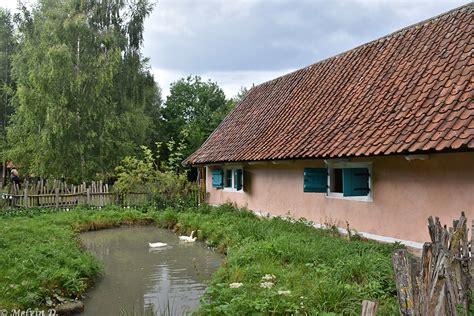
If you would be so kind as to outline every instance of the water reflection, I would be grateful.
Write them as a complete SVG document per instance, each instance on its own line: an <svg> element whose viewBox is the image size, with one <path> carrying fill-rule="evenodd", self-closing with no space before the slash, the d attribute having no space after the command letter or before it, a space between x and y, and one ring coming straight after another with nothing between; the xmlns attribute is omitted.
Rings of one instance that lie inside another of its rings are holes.
<svg viewBox="0 0 474 316"><path fill-rule="evenodd" d="M205 290L205 282L210 279L211 274L218 269L222 257L206 248L202 243L183 243L179 241L177 235L167 230L158 229L153 227L132 227L89 232L81 235L82 243L103 262L105 270L103 278L99 279L95 287L88 291L86 295L84 315L117 315L121 314L134 315L141 315L150 311L160 314L170 311L174 315L181 315L197 309L199 305L199 299ZM158 248L149 248L148 242L162 242L167 243L168 247Z"/></svg>

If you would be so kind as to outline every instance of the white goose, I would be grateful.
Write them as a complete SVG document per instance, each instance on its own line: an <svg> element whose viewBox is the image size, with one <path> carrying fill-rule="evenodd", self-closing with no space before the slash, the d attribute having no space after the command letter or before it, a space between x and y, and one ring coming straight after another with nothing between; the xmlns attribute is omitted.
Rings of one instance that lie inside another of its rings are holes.
<svg viewBox="0 0 474 316"><path fill-rule="evenodd" d="M166 243L158 242L154 243L149 243L149 247L152 248L166 247L167 245Z"/></svg>
<svg viewBox="0 0 474 316"><path fill-rule="evenodd" d="M195 242L197 238L198 237L193 237L195 232L196 231L192 231L192 232L190 236L179 236L179 240L181 241L188 242Z"/></svg>

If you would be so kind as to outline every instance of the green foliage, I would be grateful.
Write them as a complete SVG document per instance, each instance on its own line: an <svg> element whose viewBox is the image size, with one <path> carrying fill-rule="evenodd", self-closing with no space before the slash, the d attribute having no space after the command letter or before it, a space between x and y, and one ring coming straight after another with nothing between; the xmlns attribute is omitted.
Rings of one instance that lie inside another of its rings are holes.
<svg viewBox="0 0 474 316"><path fill-rule="evenodd" d="M158 104L157 88L147 66L147 60L140 55L140 48L143 37L143 20L153 9L147 0L131 1L84 1L74 0L54 1L40 0L30 13L26 8L18 22L22 40L13 61L12 73L18 87L15 95L18 105L8 130L9 154L14 161L33 174L79 181L100 176L107 177L124 156L132 154L137 144L144 144L152 122L145 111L154 111Z"/></svg>
<svg viewBox="0 0 474 316"><path fill-rule="evenodd" d="M74 236L72 229L56 225L50 220L46 221L26 218L15 218L10 220L4 219L0 228L2 248L2 255L0 259L0 307L8 309L22 307L36 307L40 305L47 305L48 301L58 301L58 298L74 298L87 288L90 280L96 276L100 270L100 266L92 256L82 253Z"/></svg>
<svg viewBox="0 0 474 316"><path fill-rule="evenodd" d="M162 161L161 166L163 170L170 172L174 172L178 173L183 170L181 163L185 157L185 153L187 149L186 140L189 136L189 132L185 129L183 129L180 134L180 139L178 144L174 139L169 140L166 146L168 152L168 156L166 160Z"/></svg>
<svg viewBox="0 0 474 316"><path fill-rule="evenodd" d="M227 252L227 262L214 276L203 299L200 314L297 314L322 314L329 313L355 315L360 313L362 299L378 300L380 304L379 310L382 315L397 314L396 291L390 258L392 251L400 245L394 246L359 240L350 241L328 231L315 229L305 220L294 221L278 218L263 220L244 210L236 210L229 205L216 208L206 207L191 213L179 213L179 224L182 230L198 229L200 233L198 237L207 239L207 244ZM275 275L273 288L261 288L262 278L267 274ZM230 284L235 282L244 284L239 288L231 288Z"/></svg>
<svg viewBox="0 0 474 316"><path fill-rule="evenodd" d="M234 106L234 102L226 100L225 95L221 88L215 82L209 81L205 82L198 76L190 76L179 80L171 85L170 94L165 103L165 107L162 112L163 118L163 136L166 143L172 139L180 139L183 129L188 132L185 139L187 148L184 152L184 157L188 156L196 150L207 138Z"/></svg>
<svg viewBox="0 0 474 316"><path fill-rule="evenodd" d="M249 92L244 87L234 98L227 100L222 90L215 82L202 80L199 76L183 78L173 83L164 108L161 92L150 71L148 60L142 56L140 49L143 41L144 21L153 8L149 0L123 1L64 0L58 1L40 0L31 7L21 4L20 13L15 15L15 34L11 14L6 10L0 9L0 160L11 159L22 168L21 174L49 178L63 178L70 182L98 179L111 179L115 168L125 157L134 155L139 144L160 152L168 164L159 167L166 171L182 172L181 161L200 146L236 104Z"/></svg>
<svg viewBox="0 0 474 316"><path fill-rule="evenodd" d="M78 297L101 271L95 259L81 250L76 237L79 231L119 226L123 224L155 223L159 227L176 229L187 234L192 230L198 230L198 238L227 253L227 260L213 278L206 291L199 314L208 315L229 314L233 315L252 314L266 314L359 315L362 299L378 300L380 315L398 315L395 286L390 257L393 250L399 246L359 240L351 241L341 237L331 235L328 231L315 229L304 220L291 222L282 218L262 219L245 210L237 210L228 205L218 207L187 208L183 213L173 209L157 212L150 209L124 209L117 207L108 207L101 210L79 209L69 212L56 212L52 214L17 214L3 218L0 233L0 308L31 308L45 306L49 302L56 302L60 299ZM273 286L262 288L262 282L272 282ZM231 288L230 283L242 283L241 287Z"/></svg>
<svg viewBox="0 0 474 316"><path fill-rule="evenodd" d="M2 218L23 217L33 217L38 215L45 214L57 213L62 211L66 211L65 209L45 208L10 208L2 210L0 207L0 219Z"/></svg>
<svg viewBox="0 0 474 316"><path fill-rule="evenodd" d="M154 78L150 76L146 79L151 81L147 83L147 86L154 87L147 90L148 95L147 98L151 101L146 103L144 111L150 122L149 128L146 134L147 136L144 145L151 149L156 150L158 149L157 146L156 140L162 140L162 131L163 127L162 112L162 106L163 102L161 89L158 84L154 82Z"/></svg>
<svg viewBox="0 0 474 316"><path fill-rule="evenodd" d="M155 181L157 171L154 164L154 157L152 151L145 146L141 146L143 157L142 159L129 156L124 158L121 165L115 168L117 178L114 187L119 193L142 192L151 192Z"/></svg>
<svg viewBox="0 0 474 316"><path fill-rule="evenodd" d="M172 139L167 145L171 153L168 160L162 162L161 169L154 163L159 160L159 155L153 155L151 150L145 146L141 146L142 152L142 158L134 157L126 157L120 166L116 167L116 172L117 180L114 187L120 193L124 195L135 192L148 192L152 197L153 205L161 209L168 207L172 207L179 209L196 204L197 185L189 181L184 173L178 172L185 147L183 140L178 145Z"/></svg>
<svg viewBox="0 0 474 316"><path fill-rule="evenodd" d="M7 145L5 138L6 138L6 127L13 111L12 100L13 95L16 88L10 74L11 66L11 61L16 45L13 28L12 17L8 10L0 8L0 160L2 163L8 158L3 155Z"/></svg>
<svg viewBox="0 0 474 316"><path fill-rule="evenodd" d="M7 200L2 198L0 198L0 215L1 217L1 213L5 211L3 210L6 210L8 206ZM1 192L0 194L1 196Z"/></svg>
<svg viewBox="0 0 474 316"><path fill-rule="evenodd" d="M82 293L88 288L99 274L102 268L96 259L89 254L84 252L77 238L77 232L87 230L95 222L94 228L118 227L122 224L147 223L153 220L149 214L132 209L128 210L112 206L101 210L95 209L79 208L69 212L62 210L42 210L38 209L18 210L7 213L0 213L2 222L0 226L0 248L2 252L0 259L0 309L26 308L45 307L63 300L79 298Z"/></svg>
<svg viewBox="0 0 474 316"><path fill-rule="evenodd" d="M173 172L165 171L157 174L157 179L155 189L153 192L153 198L154 204L159 210L168 207L172 207L178 210L182 210L186 207L196 205L196 200L198 188L197 188L196 184L189 182L185 174L177 174Z"/></svg>

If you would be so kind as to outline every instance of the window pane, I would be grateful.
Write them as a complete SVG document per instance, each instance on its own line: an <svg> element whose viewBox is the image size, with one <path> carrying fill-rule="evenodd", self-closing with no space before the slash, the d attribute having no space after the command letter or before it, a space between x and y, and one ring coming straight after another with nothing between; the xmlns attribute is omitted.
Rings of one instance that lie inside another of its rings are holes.
<svg viewBox="0 0 474 316"><path fill-rule="evenodd" d="M330 188L331 192L340 193L344 192L343 191L343 178L342 173L343 175L342 169L338 168L334 168L336 169L331 169L330 176L331 176L330 183Z"/></svg>
<svg viewBox="0 0 474 316"><path fill-rule="evenodd" d="M225 173L225 187L232 187L232 170L226 170Z"/></svg>
<svg viewBox="0 0 474 316"><path fill-rule="evenodd" d="M243 174L242 169L238 169L234 170L234 188L237 190L242 190L243 176Z"/></svg>

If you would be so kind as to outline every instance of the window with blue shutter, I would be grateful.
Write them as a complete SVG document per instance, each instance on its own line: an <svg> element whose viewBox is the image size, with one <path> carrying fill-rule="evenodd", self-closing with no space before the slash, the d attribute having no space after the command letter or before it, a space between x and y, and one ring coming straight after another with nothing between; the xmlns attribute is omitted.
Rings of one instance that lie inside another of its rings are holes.
<svg viewBox="0 0 474 316"><path fill-rule="evenodd" d="M328 170L328 187L327 196L337 198L347 198L348 200L367 201L373 201L372 178L371 172L372 170L372 162L327 162Z"/></svg>
<svg viewBox="0 0 474 316"><path fill-rule="evenodd" d="M244 186L243 173L243 168L227 168L223 170L219 170L219 175L213 172L213 186L219 188L223 188L225 191L229 192L242 191ZM219 185L220 181L220 177L222 177L222 184Z"/></svg>
<svg viewBox="0 0 474 316"><path fill-rule="evenodd" d="M326 193L327 189L328 177L326 168L304 168L304 192L313 192Z"/></svg>
<svg viewBox="0 0 474 316"><path fill-rule="evenodd" d="M369 182L369 178L370 176L368 168L343 168L343 197L358 196L366 196L370 193Z"/></svg>
<svg viewBox="0 0 474 316"><path fill-rule="evenodd" d="M223 170L217 169L216 169L212 171L212 185L214 188L221 189L223 186Z"/></svg>

